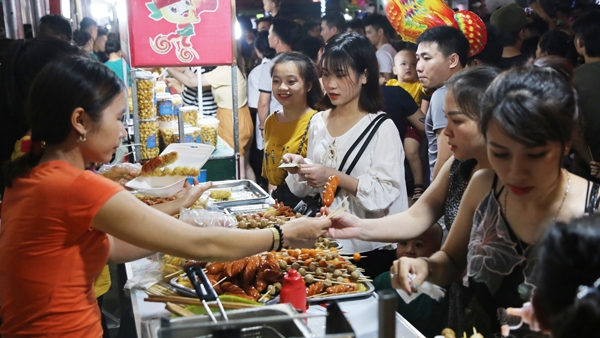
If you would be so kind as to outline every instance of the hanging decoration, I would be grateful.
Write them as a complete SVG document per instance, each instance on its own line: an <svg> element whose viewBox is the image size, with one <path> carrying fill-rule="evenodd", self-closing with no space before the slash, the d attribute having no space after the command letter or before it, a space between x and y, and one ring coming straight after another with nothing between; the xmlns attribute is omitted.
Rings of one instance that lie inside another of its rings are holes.
<svg viewBox="0 0 600 338"><path fill-rule="evenodd" d="M427 29L438 26L451 26L461 30L469 40L470 46L469 57L478 54L483 48L487 40L487 33L484 22L475 13L464 10L456 12L456 13L441 0L389 0L385 8L388 19L394 28L402 38L406 42L416 43L417 37Z"/></svg>

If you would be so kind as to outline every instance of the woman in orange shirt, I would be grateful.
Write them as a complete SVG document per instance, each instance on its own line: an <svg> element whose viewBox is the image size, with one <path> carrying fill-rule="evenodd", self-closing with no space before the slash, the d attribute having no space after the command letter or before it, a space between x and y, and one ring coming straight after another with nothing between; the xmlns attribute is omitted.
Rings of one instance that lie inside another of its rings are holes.
<svg viewBox="0 0 600 338"><path fill-rule="evenodd" d="M32 86L27 112L31 125L33 151L10 163L5 176L7 180L0 233L0 334L4 337L101 337L100 314L92 289L93 281L107 262L117 263L137 259L158 251L204 261L227 261L288 245L300 247L315 241L331 223L325 219L301 219L289 222L281 228L282 241L278 241L278 232L267 229L252 231L194 227L147 206L114 182L84 170L88 162L108 163L126 133L122 121L126 108L123 84L109 69L98 63L77 57L69 57L48 65L38 76ZM193 189L206 190L209 183Z"/></svg>

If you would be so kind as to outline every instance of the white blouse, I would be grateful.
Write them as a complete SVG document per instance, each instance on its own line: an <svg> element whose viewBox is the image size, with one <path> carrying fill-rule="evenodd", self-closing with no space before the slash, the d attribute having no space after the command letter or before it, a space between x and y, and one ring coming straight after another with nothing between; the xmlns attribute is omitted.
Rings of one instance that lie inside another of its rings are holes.
<svg viewBox="0 0 600 338"><path fill-rule="evenodd" d="M356 197L341 188L332 205L332 209L347 196L348 212L362 218L379 218L401 212L409 208L405 181L404 166L405 155L399 133L394 123L389 119L383 122L352 171L351 176L359 179ZM306 163L314 163L337 169L346 153L355 141L377 115L386 113L369 114L363 118L346 133L337 137L332 137L329 133L322 116L322 111L312 117L308 135L308 145ZM287 176L286 181L292 193L301 197L321 193L325 188L313 188L306 184L306 179L301 175L296 174ZM339 240L346 252L367 252L390 245L390 243L368 242L357 240ZM347 170L364 141L362 141L355 149L348 159L343 170Z"/></svg>

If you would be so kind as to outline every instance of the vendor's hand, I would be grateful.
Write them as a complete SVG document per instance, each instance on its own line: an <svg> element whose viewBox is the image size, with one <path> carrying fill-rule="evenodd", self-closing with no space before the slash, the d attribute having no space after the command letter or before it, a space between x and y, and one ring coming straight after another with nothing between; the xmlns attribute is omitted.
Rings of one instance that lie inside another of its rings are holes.
<svg viewBox="0 0 600 338"><path fill-rule="evenodd" d="M361 233L362 229L362 219L354 215L350 214L346 212L341 212L330 219L332 224L327 233L327 237L331 238L344 239L349 239L358 238ZM331 213L329 208L321 208L321 215L328 215Z"/></svg>
<svg viewBox="0 0 600 338"><path fill-rule="evenodd" d="M591 161L590 164L590 174L595 177L598 178L600 178L600 163L593 161Z"/></svg>
<svg viewBox="0 0 600 338"><path fill-rule="evenodd" d="M298 174L303 175L306 180L308 185L314 188L319 188L324 186L328 181L329 177L338 173L335 169L323 165L317 164L304 164L300 169Z"/></svg>
<svg viewBox="0 0 600 338"><path fill-rule="evenodd" d="M324 217L317 218L309 217L301 217L287 222L283 225L281 227L284 234L284 246L289 246L297 248L306 248L313 247L316 241L321 237L325 235L329 226L331 226L331 221Z"/></svg>
<svg viewBox="0 0 600 338"><path fill-rule="evenodd" d="M425 260L405 257L402 257L394 262L392 267L390 270L392 286L397 289L401 289L407 292L409 295L418 290L418 287L425 281L429 274L428 269L428 264ZM417 276L413 279L409 278L409 273Z"/></svg>
<svg viewBox="0 0 600 338"><path fill-rule="evenodd" d="M199 184L197 178L194 178L194 186L190 185L186 179L184 186L177 194L177 201L179 201L181 207L188 208L192 206L201 196L202 194L212 186L212 182L202 183L204 184Z"/></svg>
<svg viewBox="0 0 600 338"><path fill-rule="evenodd" d="M281 160L279 164L288 163L305 164L304 158L301 156L296 154L288 153L284 155L283 156ZM299 173L300 169L295 167L293 168L283 168L291 174L295 174Z"/></svg>

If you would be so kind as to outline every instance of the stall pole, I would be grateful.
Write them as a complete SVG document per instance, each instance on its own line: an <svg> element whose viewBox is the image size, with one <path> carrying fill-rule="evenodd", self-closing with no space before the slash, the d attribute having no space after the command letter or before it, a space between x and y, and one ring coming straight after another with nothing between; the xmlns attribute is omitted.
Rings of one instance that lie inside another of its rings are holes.
<svg viewBox="0 0 600 338"><path fill-rule="evenodd" d="M133 114L134 140L134 144L139 145L134 147L135 149L135 157L134 161L138 163L141 159L141 155L140 136L139 122L138 107L137 82L136 76L136 72L132 69L131 73L132 83L132 92Z"/></svg>
<svg viewBox="0 0 600 338"><path fill-rule="evenodd" d="M203 98L202 77L202 67L197 67L197 73L196 71L197 77L198 86L197 89L197 101L198 111L200 115L204 115Z"/></svg>
<svg viewBox="0 0 600 338"><path fill-rule="evenodd" d="M34 37L38 37L39 27L40 18L46 15L49 14L49 6L47 0L29 0L29 6L31 18L31 23Z"/></svg>
<svg viewBox="0 0 600 338"><path fill-rule="evenodd" d="M12 39L23 39L24 35L23 24L20 0L3 0L3 6L7 38Z"/></svg>
<svg viewBox="0 0 600 338"><path fill-rule="evenodd" d="M238 107L237 64L237 43L235 33L235 25L237 20L236 11L236 5L235 0L231 0L232 18L232 44L233 62L231 72L232 79L233 107L232 111L233 127L234 155L236 158L236 167L237 178L239 178L241 173L245 168L240 168L240 155L242 156L245 154L240 154L239 143ZM245 162L249 159L245 158Z"/></svg>

